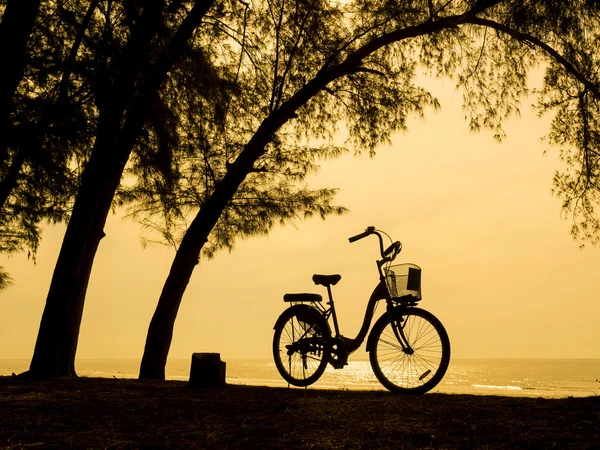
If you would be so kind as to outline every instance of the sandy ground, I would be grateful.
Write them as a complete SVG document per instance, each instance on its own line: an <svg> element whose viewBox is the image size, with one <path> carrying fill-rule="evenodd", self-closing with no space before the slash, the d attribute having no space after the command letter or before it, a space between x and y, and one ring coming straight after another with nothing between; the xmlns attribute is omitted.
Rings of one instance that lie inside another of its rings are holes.
<svg viewBox="0 0 600 450"><path fill-rule="evenodd" d="M231 385L220 388L194 389L179 381L151 382L123 379L79 378L36 382L16 377L0 377L0 448L141 448L365 448L507 448L600 449L600 397L554 399L446 394L429 394L422 396L400 396L380 391L313 390Z"/></svg>

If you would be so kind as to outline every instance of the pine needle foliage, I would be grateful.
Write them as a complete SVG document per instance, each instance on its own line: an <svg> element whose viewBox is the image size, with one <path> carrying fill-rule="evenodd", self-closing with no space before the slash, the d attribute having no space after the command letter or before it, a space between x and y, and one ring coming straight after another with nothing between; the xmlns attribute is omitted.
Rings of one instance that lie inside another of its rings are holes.
<svg viewBox="0 0 600 450"><path fill-rule="evenodd" d="M10 276L4 269L1 265L0 268L0 292L1 292L10 286L13 282L12 278Z"/></svg>
<svg viewBox="0 0 600 450"><path fill-rule="evenodd" d="M331 2L323 0L252 1L224 4L221 17L208 20L207 28L213 41L208 45L205 37L197 41L213 76L186 85L214 92L200 108L193 98L186 100L186 118L178 121L186 130L175 139L185 147L189 158L181 167L182 173L195 173L195 181L188 175L170 176L171 182L178 177L192 187L178 188L180 194L162 194L163 213L157 212L159 203L146 182L133 196L147 205L134 208L134 214L152 228L159 228L167 241L176 245L193 211L199 209L232 163L265 122L272 119L309 84L336 72L296 109L293 120L285 120L263 154L282 148L290 149L285 154L313 158L315 153L297 143L330 142L342 124L349 133L347 148L373 155L379 145L389 143L393 133L406 130L407 117L423 117L427 109L439 109L439 101L417 84L417 76L424 73L453 80L462 94L466 123L471 131L490 130L499 142L507 136L502 125L510 117L520 115L521 101L528 93L528 74L534 68L547 67L547 75L537 103L538 113L555 115L546 140L558 148L566 167L555 175L553 191L563 201L564 215L573 217L572 235L578 240L599 243L600 225L596 212L599 200L597 135L599 90L597 48L599 24L598 2L579 0L508 1L494 0L464 1L377 1ZM220 245L231 249L231 238L211 238L204 252L211 256ZM292 179L267 180L253 174L244 181L244 189L255 183L290 183ZM255 163L260 172L276 171L279 160L271 159ZM259 227L236 227L242 236L261 232ZM398 33L419 30L412 39L397 38ZM286 221L290 212L272 210ZM330 148L329 158L343 149ZM428 32L427 25L445 24ZM228 214L218 224L226 227ZM332 197L322 198L326 205ZM268 230L273 221L264 223ZM296 159L294 164L307 164ZM334 208L329 213L343 212Z"/></svg>
<svg viewBox="0 0 600 450"><path fill-rule="evenodd" d="M78 178L81 161L85 160L91 140L94 123L89 100L89 87L82 84L81 80L70 67L75 63L74 56L79 46L77 37L78 21L85 13L84 2L74 2L49 1L41 3L33 30L29 38L22 77L13 96L7 116L8 120L6 131L0 140L0 254L24 253L35 262L35 256L40 242L43 223L58 223L68 219L72 205L72 200L78 189ZM4 15L6 2L1 2L2 21L9 20ZM12 44L3 41L4 47ZM15 61L3 61L8 65Z"/></svg>
<svg viewBox="0 0 600 450"><path fill-rule="evenodd" d="M342 125L350 133L346 148L371 154L397 131L406 131L407 118L440 108L439 102L416 82L421 73L453 79L462 93L466 124L473 131L489 129L499 141L506 137L501 123L520 112L522 98L528 93L527 76L532 68L547 66L547 75L537 103L538 112L555 116L546 140L558 149L566 167L554 177L553 191L561 199L565 216L573 219L572 235L581 242L599 243L597 134L598 110L598 3L585 0L517 0L442 1L426 0L333 2L324 0L258 0L247 3L237 0L221 0L212 8L186 52L158 93L140 136L116 205L132 202L130 212L150 230L158 229L159 239L176 247L192 214L199 209L262 123L312 80L335 69L341 72L298 108L297 117L281 126L268 149L281 157L261 160L243 186L258 195L256 183L271 183L274 190L263 188L262 193L274 202L273 191L295 199L287 204L281 196L271 218L264 223L265 228L312 214L339 214L345 210L333 204L334 190L310 190L298 173L313 173L321 158L334 157L344 150L329 144ZM6 182L12 164L22 159L22 167L0 214L0 252L23 252L34 257L40 240L40 223L66 221L97 131L99 112L107 107L106 92L118 75L117 68L132 28L141 13L143 1L53 0L42 3L30 44L27 67L13 103L9 144L0 156L0 177ZM195 2L175 0L166 3L164 25L148 57L151 64ZM476 8L481 12L471 18L409 39L391 40L371 53L363 50L398 31L459 17ZM211 256L218 247L232 248L233 238L211 238L205 252ZM235 221L242 237L263 232L257 224L246 227ZM254 218L250 203L246 216ZM4 11L6 0L0 2L0 14ZM299 201L300 192L305 195L306 203Z"/></svg>
<svg viewBox="0 0 600 450"><path fill-rule="evenodd" d="M472 131L490 130L498 141L506 137L502 122L520 112L522 98L528 93L527 78L532 68L546 67L546 76L536 104L539 113L553 116L546 140L559 151L565 168L554 175L553 191L562 201L564 215L573 220L572 235L580 242L600 243L598 172L599 63L597 53L600 25L600 4L589 0L405 0L397 1L359 0L344 2L321 0L219 0L204 19L188 49L154 97L115 206L129 203L131 215L159 234L147 236L177 246L193 214L200 209L266 120L274 120L311 82L328 79L295 109L293 120L286 118L265 146L265 151L228 206L204 249L206 256L233 245L235 237L265 233L276 223L293 221L312 214L323 216L345 212L334 204L334 189L313 190L305 185L306 175L315 172L321 159L335 157L345 150L330 143L342 126L348 131L347 149L372 154L396 132L406 131L408 118L440 107L438 100L417 84L421 73L452 79L462 94L466 123ZM40 239L41 223L67 220L98 130L100 113L111 106L107 94L118 76L127 41L145 5L137 0L49 0L42 3L28 48L26 68L13 101L6 147L0 153L0 182L10 187L0 213L0 252L26 252L34 258ZM166 1L162 26L147 55L147 66L153 63L195 3L190 0ZM132 102L139 93L135 88L122 102ZM19 166L18 175L12 181L11 168ZM8 2L0 0L0 15Z"/></svg>
<svg viewBox="0 0 600 450"><path fill-rule="evenodd" d="M120 191L119 198L123 203L130 203L130 215L141 223L146 231L144 243L164 243L178 247L191 219L210 197L230 167L283 94L282 86L273 87L272 62L266 48L257 43L268 39L267 21L242 3L233 2L219 10L219 17L211 15L184 58L172 74L156 100L144 135L129 166L129 173L135 182ZM211 257L220 249L232 249L237 238L266 234L277 223L290 223L315 215L323 218L332 214L343 214L346 209L333 203L336 189L311 189L305 184L306 177L317 171L319 161L339 156L345 149L327 143L316 147L308 144L308 135L300 141L283 131L270 141L268 148L226 206L203 248L204 256ZM290 46L291 33L287 41L272 45ZM278 70L285 72L287 66L279 62ZM298 73L287 64L288 74Z"/></svg>
<svg viewBox="0 0 600 450"><path fill-rule="evenodd" d="M546 70L543 87L537 92L538 100L535 106L539 115L551 115L553 118L545 140L558 151L564 167L556 171L553 181L553 193L561 200L564 217L572 220L572 236L583 246L586 241L596 245L600 242L600 223L598 219L598 209L600 205L598 128L600 93L600 62L596 50L600 41L600 3L587 0L573 0L567 1L546 0L501 2L487 18L475 22L479 25L486 26L501 40L511 43L513 59L518 54L522 69L517 65L512 66L515 73L526 75L528 66L542 65Z"/></svg>

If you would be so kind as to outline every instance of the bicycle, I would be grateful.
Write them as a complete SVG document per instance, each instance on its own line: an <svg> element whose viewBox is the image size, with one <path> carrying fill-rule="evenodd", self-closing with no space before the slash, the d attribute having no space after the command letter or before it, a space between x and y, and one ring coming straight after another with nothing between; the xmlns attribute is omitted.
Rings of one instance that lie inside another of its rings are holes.
<svg viewBox="0 0 600 450"><path fill-rule="evenodd" d="M318 380L324 372L328 363L336 369L342 369L348 362L349 355L358 349L364 341L371 324L378 301L386 301L386 311L375 323L368 337L366 347L374 374L382 385L392 392L416 394L423 394L435 387L442 379L448 367L450 358L450 344L447 332L441 322L431 313L416 306L421 299L421 269L415 264L390 265L402 250L402 244L397 240L384 250L382 233L392 240L387 234L370 226L364 232L349 238L351 243L371 235L378 236L381 259L376 261L379 275L379 282L370 297L361 328L354 339L341 336L331 288L341 280L341 275L312 275L313 283L326 287L328 295L327 307L322 304L322 295L311 293L289 293L284 295L284 301L291 304L280 316L274 325L273 353L276 367L283 378L290 384L302 387L309 386ZM329 318L333 321L334 335L329 324Z"/></svg>

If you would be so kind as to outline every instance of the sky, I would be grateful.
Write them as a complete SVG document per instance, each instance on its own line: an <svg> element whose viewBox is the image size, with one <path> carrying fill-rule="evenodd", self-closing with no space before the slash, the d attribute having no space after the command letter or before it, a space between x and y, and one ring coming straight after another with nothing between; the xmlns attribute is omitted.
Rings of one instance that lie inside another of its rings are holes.
<svg viewBox="0 0 600 450"><path fill-rule="evenodd" d="M600 358L600 304L599 249L588 245L582 250L570 235L570 221L561 218L560 201L550 193L553 173L562 167L556 151L542 141L551 117L538 118L532 109L533 97L523 101L520 117L506 122L507 139L498 144L490 132L470 133L461 108L461 95L450 82L427 82L443 106L441 112L428 111L425 119L410 119L408 132L394 135L391 145L379 148L375 157L349 155L323 163L321 171L309 180L311 187L339 187L337 202L351 210L348 214L323 220L316 218L277 228L267 236L238 242L233 253L221 252L212 261L203 260L196 268L180 308L169 357L188 359L193 352L219 352L224 358L270 358L274 323L286 306L281 299L286 292L314 292L326 295L325 288L312 284L312 273L341 274L343 279L333 289L342 335L353 337L359 332L369 296L378 281L375 261L378 256L377 237L370 237L351 244L346 239L372 225L403 242L403 251L395 262L411 262L421 266L423 298L419 306L432 312L443 322L450 336L453 358ZM172 248L157 246L142 249L139 226L116 215L109 217L90 280L79 342L77 358L141 358L147 328L174 255ZM16 283L0 295L0 358L31 358L51 276L64 232L64 226L46 228L35 266L23 256L0 259ZM350 358L365 359L367 355L363 346ZM380 304L375 319L385 311Z"/></svg>

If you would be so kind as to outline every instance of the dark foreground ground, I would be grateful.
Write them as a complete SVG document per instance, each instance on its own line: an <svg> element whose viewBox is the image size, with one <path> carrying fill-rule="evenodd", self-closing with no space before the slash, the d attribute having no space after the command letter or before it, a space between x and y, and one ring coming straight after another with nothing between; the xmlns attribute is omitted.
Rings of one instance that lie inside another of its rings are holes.
<svg viewBox="0 0 600 450"><path fill-rule="evenodd" d="M434 394L417 397L402 397L383 392L307 390L229 385L223 388L196 390L188 388L185 382L142 382L135 380L87 378L33 382L14 377L0 377L0 448L354 448L515 448L600 449L600 397L553 399Z"/></svg>

